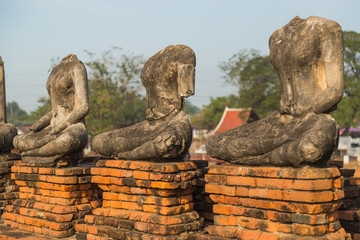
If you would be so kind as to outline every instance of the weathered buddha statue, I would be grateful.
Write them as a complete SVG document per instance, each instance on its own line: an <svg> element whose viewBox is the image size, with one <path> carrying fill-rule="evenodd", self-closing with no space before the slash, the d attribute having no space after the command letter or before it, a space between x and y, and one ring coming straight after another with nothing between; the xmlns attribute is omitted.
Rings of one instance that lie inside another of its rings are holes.
<svg viewBox="0 0 360 240"><path fill-rule="evenodd" d="M22 161L27 162L34 163L38 165L45 165L49 166L60 165L74 165L82 156L82 150L87 145L88 137L84 120L89 110L87 73L84 65L74 54L68 54L52 71L47 81L46 87L50 97L52 110L37 121L32 125L29 132L14 138L14 146L22 152Z"/></svg>
<svg viewBox="0 0 360 240"><path fill-rule="evenodd" d="M109 156L113 156L119 159L157 161L161 162L172 161L181 161L188 157L188 150L191 144L192 138L191 126L187 116L183 110L184 102L184 98L194 94L195 64L195 55L192 49L183 45L178 45L174 46L169 46L157 53L148 60L142 69L141 78L142 82L146 89L147 108L146 113L146 120L132 126L102 133L94 137L92 144L93 149L100 154Z"/></svg>
<svg viewBox="0 0 360 240"><path fill-rule="evenodd" d="M280 78L281 92L280 112L274 112L264 119L251 123L242 125L236 128L223 133L217 134L207 139L207 150L209 155L235 164L254 165L271 165L280 166L291 165L296 167L303 165L323 165L328 161L338 144L338 127L335 121L329 114L343 97L343 48L341 27L335 22L324 18L316 17L310 17L306 19L295 17L290 22L273 33L269 40L270 54L270 59Z"/></svg>
<svg viewBox="0 0 360 240"><path fill-rule="evenodd" d="M1 57L0 58L0 155L2 155L0 159L4 159L3 156L4 155L8 154L13 147L13 139L17 134L17 129L11 124L7 123L6 114L6 104L5 83L5 79L4 64Z"/></svg>

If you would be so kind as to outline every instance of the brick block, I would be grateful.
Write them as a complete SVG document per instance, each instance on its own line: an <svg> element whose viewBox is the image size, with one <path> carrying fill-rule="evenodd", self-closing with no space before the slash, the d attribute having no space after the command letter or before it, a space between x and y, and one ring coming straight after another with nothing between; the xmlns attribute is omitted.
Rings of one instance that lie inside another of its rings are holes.
<svg viewBox="0 0 360 240"><path fill-rule="evenodd" d="M150 196L144 195L135 195L118 193L110 192L104 192L103 194L103 198L104 200L125 201L136 202L139 204L150 204L162 206L166 206L179 205L188 203L192 202L194 196L190 195L183 196L168 198L170 197L163 197L148 195Z"/></svg>
<svg viewBox="0 0 360 240"><path fill-rule="evenodd" d="M25 193L29 193L44 196L60 198L65 199L74 199L87 197L97 193L97 191L93 189L87 190L72 191L70 192L58 191L45 189L41 189L25 187L20 187L20 192Z"/></svg>
<svg viewBox="0 0 360 240"><path fill-rule="evenodd" d="M341 225L346 231L346 232L353 233L360 233L360 222L353 222L343 221L342 220Z"/></svg>
<svg viewBox="0 0 360 240"><path fill-rule="evenodd" d="M325 202L329 202L333 200L334 195L332 191L311 192L307 191L293 191L283 190L285 191L274 189L266 189L255 188L253 189L249 189L249 197L257 198L261 198L277 200L281 200L297 202L306 202L310 203Z"/></svg>
<svg viewBox="0 0 360 240"><path fill-rule="evenodd" d="M318 190L329 190L333 188L333 180L331 179L321 179L319 180L294 180L294 182L292 186L292 189L299 190L309 190L313 191ZM341 188L341 184L340 187L338 188Z"/></svg>
<svg viewBox="0 0 360 240"><path fill-rule="evenodd" d="M349 184L352 186L360 186L360 178L356 177L350 177L349 180Z"/></svg>
<svg viewBox="0 0 360 240"><path fill-rule="evenodd" d="M274 210L284 212L296 212L308 214L317 214L321 213L332 212L339 208L342 203L341 202L317 203L301 203L281 201L276 201L269 199L257 199L236 197L232 197L221 195L217 195L209 194L210 198L217 203L228 204L241 205L247 207L266 209Z"/></svg>
<svg viewBox="0 0 360 240"><path fill-rule="evenodd" d="M135 221L147 222L148 223L168 225L175 224L179 224L186 223L190 222L199 218L199 215L195 211L187 212L182 214L167 216L148 212L136 211L130 211L122 209L99 208L93 211L94 216L95 215L109 217L113 217Z"/></svg>
<svg viewBox="0 0 360 240"><path fill-rule="evenodd" d="M236 216L231 216L219 215L215 215L214 217L214 221L215 225L224 226L238 226L240 217Z"/></svg>
<svg viewBox="0 0 360 240"><path fill-rule="evenodd" d="M198 167L192 162L170 163L159 163L147 162L137 161L117 160L101 160L97 162L96 166L98 167L102 167L117 168L122 169L137 170L151 172L172 173L176 173L180 171L189 170L194 170Z"/></svg>
<svg viewBox="0 0 360 240"><path fill-rule="evenodd" d="M256 181L256 187L260 188L277 189L292 189L294 184L294 180L290 179L270 178L272 179L266 178L254 178Z"/></svg>
<svg viewBox="0 0 360 240"><path fill-rule="evenodd" d="M360 209L355 209L351 210L347 210L339 211L339 219L342 220L347 221L360 222Z"/></svg>
<svg viewBox="0 0 360 240"><path fill-rule="evenodd" d="M256 185L256 181L257 179L252 177L234 176L227 176L226 179L226 183L229 185L244 186L255 187ZM206 174L205 178L207 176Z"/></svg>
<svg viewBox="0 0 360 240"><path fill-rule="evenodd" d="M297 224L294 224L293 227L294 233L299 235L308 236L322 236L326 234L327 232L327 228L325 225L313 226Z"/></svg>
<svg viewBox="0 0 360 240"><path fill-rule="evenodd" d="M138 179L148 180L149 178L150 173L149 172L141 171L133 171L132 174L133 178Z"/></svg>
<svg viewBox="0 0 360 240"><path fill-rule="evenodd" d="M262 233L261 231L255 230L248 230L242 229L244 230L239 230L236 234L237 238L240 239L248 240L259 239L261 237ZM269 235L264 235L267 236Z"/></svg>
<svg viewBox="0 0 360 240"><path fill-rule="evenodd" d="M234 238L237 236L238 229L235 227L227 227L221 226L211 225L206 228L206 229L210 235L217 236L221 237Z"/></svg>
<svg viewBox="0 0 360 240"><path fill-rule="evenodd" d="M314 215L304 214L294 213L296 214L291 214L291 219L293 223L297 223L310 225L314 225L325 224L329 222L327 214L320 214Z"/></svg>
<svg viewBox="0 0 360 240"><path fill-rule="evenodd" d="M265 232L262 232L258 239L259 240L277 240L279 239L279 235L278 234L274 234ZM245 239L247 238L242 238Z"/></svg>
<svg viewBox="0 0 360 240"><path fill-rule="evenodd" d="M221 194L231 196L236 196L236 187L223 185L211 184L207 184L205 187L206 194L207 193Z"/></svg>
<svg viewBox="0 0 360 240"><path fill-rule="evenodd" d="M342 178L337 178L333 180L333 187L336 188L342 189L344 186L344 177L340 177Z"/></svg>
<svg viewBox="0 0 360 240"><path fill-rule="evenodd" d="M226 184L227 182L227 178L231 176L221 175L216 175L208 174L206 175L205 176L205 181L208 183L222 184ZM235 185L233 184L228 184L231 185ZM234 177L233 175L232 177Z"/></svg>
<svg viewBox="0 0 360 240"><path fill-rule="evenodd" d="M249 167L246 171L246 176L261 177L272 178L276 178L280 177L281 169L282 168L274 167Z"/></svg>
<svg viewBox="0 0 360 240"><path fill-rule="evenodd" d="M176 235L181 233L185 231L192 231L197 230L201 227L202 223L202 220L195 220L190 223L173 225L169 225L155 224L140 222L135 222L134 227L138 231L152 234L161 235Z"/></svg>
<svg viewBox="0 0 360 240"><path fill-rule="evenodd" d="M56 168L55 171L55 175L60 176L67 176L82 175L86 175L90 174L90 168L76 167L72 167L70 168Z"/></svg>
<svg viewBox="0 0 360 240"><path fill-rule="evenodd" d="M10 209L8 208L9 211L7 212L11 212L25 216L40 218L50 221L59 222L71 222L74 216L74 214L57 214L48 212L40 211L37 209L32 209L15 206L11 206L13 207Z"/></svg>
<svg viewBox="0 0 360 240"><path fill-rule="evenodd" d="M45 235L56 238L65 238L74 235L74 229L63 230L59 231L45 228L42 228L34 226L24 224L15 222L8 220L4 220L4 225L7 226L30 232L33 232L39 234Z"/></svg>
<svg viewBox="0 0 360 240"><path fill-rule="evenodd" d="M94 215L87 215L85 218L85 222L89 224L101 225L113 227L118 228L123 228L128 229L130 230L134 228L134 225L135 221L124 219L111 217L107 217Z"/></svg>
<svg viewBox="0 0 360 240"><path fill-rule="evenodd" d="M208 174L222 175L226 175L226 176L230 175L235 176L241 176L244 171L245 173L246 167L229 165L228 165L216 165L209 168Z"/></svg>
<svg viewBox="0 0 360 240"><path fill-rule="evenodd" d="M347 198L352 198L359 197L360 195L360 188L358 187L348 187L344 189L344 197Z"/></svg>
<svg viewBox="0 0 360 240"><path fill-rule="evenodd" d="M324 169L320 168L306 168L302 169L288 168L284 168L281 172L281 178L298 179L315 179L313 180L320 179L329 179L334 176L335 177L340 177L340 172L336 169L338 168L328 168Z"/></svg>
<svg viewBox="0 0 360 240"><path fill-rule="evenodd" d="M58 184L46 182L27 181L15 180L16 184L20 186L24 186L34 188L45 189L50 190L54 190L66 192L70 192L80 190L87 190L91 188L92 186L92 184L91 183L81 184Z"/></svg>
<svg viewBox="0 0 360 240"><path fill-rule="evenodd" d="M90 196L81 198L76 198L78 199L72 198L67 199L63 198L57 198L39 195L28 193L19 193L19 198L22 199L27 199L31 201L33 201L51 204L67 206L83 204L89 203L92 201L93 201L94 196Z"/></svg>

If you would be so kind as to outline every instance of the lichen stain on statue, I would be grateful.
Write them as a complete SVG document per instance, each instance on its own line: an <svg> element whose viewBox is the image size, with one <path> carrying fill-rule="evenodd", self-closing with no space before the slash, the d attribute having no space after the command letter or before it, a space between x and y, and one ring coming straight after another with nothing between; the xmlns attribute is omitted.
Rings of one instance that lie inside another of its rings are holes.
<svg viewBox="0 0 360 240"><path fill-rule="evenodd" d="M23 162L33 163L40 166L72 166L77 164L78 160L82 158L82 151L86 145L88 140L88 136L85 125L85 117L89 111L88 88L88 83L86 70L84 65L74 54L68 54L52 71L47 81L46 86L50 97L52 110L37 121L32 125L29 132L14 138L14 146L22 152L22 158Z"/></svg>
<svg viewBox="0 0 360 240"><path fill-rule="evenodd" d="M209 155L235 164L254 165L292 166L299 167L303 165L325 165L338 145L338 127L335 121L329 114L342 98L344 88L343 83L343 48L341 27L335 22L321 17L310 17L306 19L295 17L290 22L273 33L269 39L270 59L280 78L281 92L280 112L274 112L264 119L251 123L242 125L236 128L223 133L217 134L207 139L207 150Z"/></svg>
<svg viewBox="0 0 360 240"><path fill-rule="evenodd" d="M14 148L13 143L13 138L17 135L17 131L16 127L9 123L7 123L6 112L6 105L5 82L5 78L4 63L1 57L0 58L0 161L5 161L9 159L13 159L19 157L17 156L13 156L13 153L12 155L10 150Z"/></svg>
<svg viewBox="0 0 360 240"><path fill-rule="evenodd" d="M184 98L194 94L195 66L195 55L192 49L183 45L178 45L174 46L168 46L153 56L147 61L142 70L141 77L142 82L146 89L147 108L146 113L146 120L132 126L102 133L94 137L92 144L93 149L100 154L109 156L113 156L119 159L153 161L161 162L178 161L183 161L189 158L188 150L191 144L192 138L191 126L187 116L183 110L184 102Z"/></svg>

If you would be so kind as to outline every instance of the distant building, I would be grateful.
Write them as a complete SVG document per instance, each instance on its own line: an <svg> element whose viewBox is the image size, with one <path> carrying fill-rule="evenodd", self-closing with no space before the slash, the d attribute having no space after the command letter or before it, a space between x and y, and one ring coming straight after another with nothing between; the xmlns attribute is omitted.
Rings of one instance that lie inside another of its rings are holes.
<svg viewBox="0 0 360 240"><path fill-rule="evenodd" d="M350 136L340 136L339 138L339 142L338 147L334 154L336 159L342 159L344 162L346 164L352 161L358 161L360 158L360 138L353 138Z"/></svg>
<svg viewBox="0 0 360 240"><path fill-rule="evenodd" d="M251 108L233 108L225 107L223 114L218 124L214 130L209 132L202 130L193 130L193 139L195 139L194 135L195 136L203 136L203 138L212 135L226 131L237 127L245 123L249 123L260 119L258 116ZM204 139L198 139L194 140L190 151L192 155L191 159L200 159L207 160L216 164L224 161L216 160L211 158L207 155L205 143Z"/></svg>
<svg viewBox="0 0 360 240"><path fill-rule="evenodd" d="M24 134L30 131L30 127L32 126L29 125L18 125L20 126L16 126L19 136L21 134Z"/></svg>
<svg viewBox="0 0 360 240"><path fill-rule="evenodd" d="M257 114L250 108L231 108L225 107L224 113L223 114L218 124L214 130L213 129L212 134L215 134L227 131L228 130L235 128L245 123L249 123L254 121L259 120L259 118Z"/></svg>

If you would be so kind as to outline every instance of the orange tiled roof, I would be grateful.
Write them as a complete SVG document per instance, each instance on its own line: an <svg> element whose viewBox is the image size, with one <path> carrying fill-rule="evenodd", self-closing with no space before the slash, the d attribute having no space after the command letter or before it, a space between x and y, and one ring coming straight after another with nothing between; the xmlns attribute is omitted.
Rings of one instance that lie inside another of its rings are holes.
<svg viewBox="0 0 360 240"><path fill-rule="evenodd" d="M225 109L221 119L214 131L213 133L215 134L223 132L232 129L241 125L247 122L251 112L250 108L245 109L241 108L231 108L225 107Z"/></svg>

